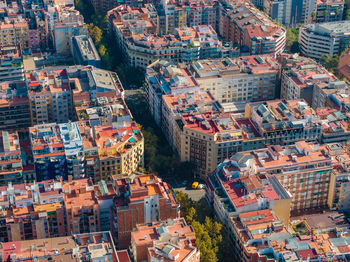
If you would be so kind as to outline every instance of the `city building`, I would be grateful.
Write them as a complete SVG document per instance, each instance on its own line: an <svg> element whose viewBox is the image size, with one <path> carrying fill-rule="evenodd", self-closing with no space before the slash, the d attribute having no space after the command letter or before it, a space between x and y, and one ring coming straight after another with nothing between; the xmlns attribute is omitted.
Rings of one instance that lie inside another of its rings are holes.
<svg viewBox="0 0 350 262"><path fill-rule="evenodd" d="M101 65L101 60L98 52L90 36L84 35L80 35L78 36L74 36L72 40L73 50L73 56L76 63L76 64L85 65L90 65L96 67L100 67Z"/></svg>
<svg viewBox="0 0 350 262"><path fill-rule="evenodd" d="M60 134L60 130L59 125L53 123L47 124L37 125L29 128L29 134L34 162L37 177L38 181L56 178L58 176L63 177L65 180L67 177L67 164L65 154L65 149L63 139Z"/></svg>
<svg viewBox="0 0 350 262"><path fill-rule="evenodd" d="M313 109L309 107L305 100L289 100L285 101L277 100L272 101L251 103L246 105L245 117L250 119L255 125L259 133L265 140L265 144L274 145L288 145L293 144L297 141L315 142L320 139L322 131L322 122L319 117Z"/></svg>
<svg viewBox="0 0 350 262"><path fill-rule="evenodd" d="M239 261L251 261L255 262L262 261L269 262L282 260L287 261L323 261L327 260L344 261L349 253L349 246L346 240L348 237L349 224L346 220L343 214L335 212L326 212L323 214L317 214L304 215L302 219L293 220L288 226L283 227L278 218L268 210L259 210L261 211L243 213L233 221L230 235L234 244L234 249L233 256Z"/></svg>
<svg viewBox="0 0 350 262"><path fill-rule="evenodd" d="M113 181L117 196L115 200L116 215L114 222L115 233L118 237L117 248L126 248L130 246L131 242L131 235L137 224L147 224L152 222L161 221L178 218L180 214L180 206L176 201L174 193L168 184L152 174L142 174L129 179L116 179Z"/></svg>
<svg viewBox="0 0 350 262"><path fill-rule="evenodd" d="M26 90L25 86L21 84L4 82L5 83L0 84L0 94L1 98L0 103L0 130L13 131L24 132L31 125L30 116L30 110L29 101Z"/></svg>
<svg viewBox="0 0 350 262"><path fill-rule="evenodd" d="M237 44L242 47L243 46L247 47L251 55L264 54L270 54L275 55L283 52L285 47L286 34L286 30L271 21L269 17L259 10L251 3L240 1L235 2L231 1L219 1L219 33L226 41L230 41Z"/></svg>
<svg viewBox="0 0 350 262"><path fill-rule="evenodd" d="M73 118L72 93L71 87L70 87L66 69L56 69L58 70L48 71L42 70L38 72L34 72L26 73L26 83L28 90L28 94L30 106L31 120L32 125L55 122L60 123L65 123Z"/></svg>
<svg viewBox="0 0 350 262"><path fill-rule="evenodd" d="M30 48L29 37L29 29L28 24L27 22L20 19L12 21L10 22L7 18L7 22L3 20L0 24L0 45L1 49L8 46L16 46L20 48L21 49L26 49Z"/></svg>
<svg viewBox="0 0 350 262"><path fill-rule="evenodd" d="M290 5L292 1L284 0L263 0L264 4L263 9L266 14L272 19L277 21L282 24L288 24L288 26L291 22L290 17L290 13L288 12L288 8L290 8Z"/></svg>
<svg viewBox="0 0 350 262"><path fill-rule="evenodd" d="M202 60L192 63L190 69L201 90L205 91L207 90L221 103L240 101L253 101L270 100L276 98L276 92L278 88L279 76L281 67L275 58L269 55L256 55L258 56L253 56L234 58L229 58Z"/></svg>
<svg viewBox="0 0 350 262"><path fill-rule="evenodd" d="M72 236L53 237L49 238L33 240L13 241L3 243L0 249L0 253L3 259L7 261L18 261L31 260L50 261L54 260L65 261L72 261L77 262L82 260L91 262L94 261L129 262L130 259L126 250L116 251L112 237L109 231L102 232L98 232L82 234L76 234Z"/></svg>
<svg viewBox="0 0 350 262"><path fill-rule="evenodd" d="M113 200L116 194L116 192L111 184L107 184L104 180L95 185L88 179L81 179L79 180L71 180L61 186L64 194L65 217L67 229L67 234L74 234L96 232L103 230L110 230L112 225L112 219L114 215L114 204Z"/></svg>
<svg viewBox="0 0 350 262"><path fill-rule="evenodd" d="M343 51L347 49L349 45L349 43L350 21L339 21L337 22L330 22L326 23L314 24L305 25L300 28L299 39L299 43L301 54L318 60L324 55L340 55Z"/></svg>
<svg viewBox="0 0 350 262"><path fill-rule="evenodd" d="M161 60L162 61L157 61L147 67L146 76L146 89L148 104L152 115L156 123L160 126L161 122L162 112L162 96L166 94L180 94L188 92L199 92L199 85L188 69L184 65L180 64L175 65L175 64L167 61Z"/></svg>
<svg viewBox="0 0 350 262"><path fill-rule="evenodd" d="M347 49L339 58L338 64L337 67L337 72L339 76L340 77L344 78L345 81L349 82L350 80L350 49Z"/></svg>
<svg viewBox="0 0 350 262"><path fill-rule="evenodd" d="M88 32L86 24L78 20L77 22L58 22L54 24L53 35L54 44L57 54L61 55L62 56L71 56L73 53L73 49L72 40L74 36L87 35L88 35Z"/></svg>
<svg viewBox="0 0 350 262"><path fill-rule="evenodd" d="M209 25L199 25L201 26L187 27L178 29L174 35L168 35L160 36L153 34L147 34L141 33L137 34L127 31L128 29L123 27L115 29L117 32L117 41L123 52L129 64L136 67L146 68L146 67L159 59L176 62L190 62L194 60L213 58L218 58L222 56L222 45L214 29Z"/></svg>
<svg viewBox="0 0 350 262"><path fill-rule="evenodd" d="M343 17L344 7L344 3L338 0L313 0L309 1L281 0L265 0L263 8L266 13L274 20L278 21L278 22L288 26L296 27L301 24L319 23L328 22L341 21Z"/></svg>
<svg viewBox="0 0 350 262"><path fill-rule="evenodd" d="M23 168L21 154L21 150L19 142L19 137L17 132L15 131L10 132L6 131L0 131L0 154L1 158L0 163L0 184L5 185L9 183L23 183Z"/></svg>
<svg viewBox="0 0 350 262"><path fill-rule="evenodd" d="M214 113L219 112L223 109L218 102L214 99L210 92L204 92L198 93L194 92L190 92L179 95L163 95L162 112L162 121L161 125L163 133L172 147L174 151L180 155L183 150L181 147L182 145L181 140L182 134L181 125L178 125L178 121L180 121L183 113L192 109L200 113L201 109L206 109L210 112Z"/></svg>
<svg viewBox="0 0 350 262"><path fill-rule="evenodd" d="M305 99L308 104L313 106L313 96L314 88L315 84L325 82L333 82L337 79L333 74L329 72L322 66L312 59L299 56L289 56L284 63L281 80L281 98L290 100L299 99Z"/></svg>
<svg viewBox="0 0 350 262"><path fill-rule="evenodd" d="M112 123L119 123L120 125L124 122L132 122L131 114L125 102L122 98L106 92L107 93L98 93L96 99L91 99L90 96L82 97L84 96L76 97L74 102L75 106L76 116L79 121L89 120L90 124L93 126L100 126L112 125Z"/></svg>
<svg viewBox="0 0 350 262"><path fill-rule="evenodd" d="M269 245L269 236L287 235L289 234L283 224L275 214L268 209L246 212L240 214L235 218L231 218L229 239L233 242L233 257L239 261L276 261L274 256L273 249L262 253L259 248L266 247ZM288 262L288 255L281 254L281 257L286 259ZM260 241L266 237L266 244L267 245L263 245L265 242ZM258 245L254 251L254 245Z"/></svg>
<svg viewBox="0 0 350 262"><path fill-rule="evenodd" d="M233 106L226 108L216 101L210 93L188 93L180 95L164 95L162 109L162 130L171 145L182 161L192 161L196 167L196 174L204 178L212 172L218 164L238 152L262 148L268 144L290 145L298 141L306 141L315 142L321 139L322 133L322 122L314 110L308 106L304 100L283 101L279 100L250 103L246 104L244 113L237 112L238 108Z"/></svg>
<svg viewBox="0 0 350 262"><path fill-rule="evenodd" d="M328 205L330 209L334 210L336 209L344 212L348 212L350 208L350 202L349 204L350 196L350 186L349 165L349 159L348 146L342 145L338 143L328 144L327 146L328 152L333 159L333 169L330 175L329 189L328 198Z"/></svg>
<svg viewBox="0 0 350 262"><path fill-rule="evenodd" d="M282 222L287 226L290 216L290 212L292 199L292 195L286 190L275 176L266 174L254 174L250 169L254 168L252 165L253 159L238 153L236 155L220 164L217 168L207 179L206 198L221 222L229 229L232 218L235 218L242 213L269 209L279 216Z"/></svg>
<svg viewBox="0 0 350 262"><path fill-rule="evenodd" d="M81 99L82 95L83 96L89 95L92 100L98 97L100 93L112 93L116 96L124 97L124 90L122 85L117 74L114 72L101 69L92 66L88 66L77 69L73 68L71 72L67 72L70 79L70 86L73 86L72 90L73 92L73 102L76 98Z"/></svg>
<svg viewBox="0 0 350 262"><path fill-rule="evenodd" d="M167 261L199 261L200 257L200 253L196 246L196 237L192 226L186 224L185 218L178 218L176 219L168 219L167 221L159 222L154 222L150 224L144 224L136 225L136 230L131 233L131 248L134 260L137 261L152 261L156 259Z"/></svg>
<svg viewBox="0 0 350 262"><path fill-rule="evenodd" d="M85 177L85 167L83 143L78 124L77 122L68 122L70 123L59 124L59 132L63 142L68 175L72 175L74 179L77 179Z"/></svg>
<svg viewBox="0 0 350 262"><path fill-rule="evenodd" d="M0 81L12 81L14 82L19 81L23 81L24 79L24 73L22 59L19 48L16 46L5 46L1 48L0 55Z"/></svg>
<svg viewBox="0 0 350 262"><path fill-rule="evenodd" d="M313 89L313 96L311 106L316 109L319 108L328 107L337 108L337 105L335 105L334 97L338 95L346 95L349 89L349 87L344 81L334 80L336 81L323 82L315 83Z"/></svg>
<svg viewBox="0 0 350 262"><path fill-rule="evenodd" d="M106 126L94 126L94 136L98 150L100 174L99 173L100 178L99 179L110 181L114 175L119 178L131 176L139 167L143 167L144 145L144 138L139 128L135 122L129 122L124 121Z"/></svg>
<svg viewBox="0 0 350 262"><path fill-rule="evenodd" d="M93 127L89 121L81 121L77 122L80 134L82 139L85 167L85 171L86 177L91 179L93 183L97 183L100 179L100 170L99 163L98 148L96 142L93 137L93 132L92 127Z"/></svg>
<svg viewBox="0 0 350 262"><path fill-rule="evenodd" d="M313 20L314 24L315 23L334 22L343 20L344 4L342 1L338 0L316 0L315 3L314 11L312 12Z"/></svg>
<svg viewBox="0 0 350 262"><path fill-rule="evenodd" d="M237 179L255 174L274 178L275 183L280 183L282 187L292 195L291 212L299 212L307 209L318 208L323 208L327 206L328 191L331 171L332 173L332 158L326 150L326 146L321 146L318 144L311 144L303 141L299 141L292 145L288 146L272 145L266 148L253 151L249 151L238 153L231 158L228 163L232 164L235 169L237 165L243 167L236 171L234 176L238 176ZM228 185L227 190L237 191L236 187ZM243 210L248 205L243 203ZM228 183L235 183L234 179ZM217 166L220 169L222 165Z"/></svg>
<svg viewBox="0 0 350 262"><path fill-rule="evenodd" d="M171 1L160 1L160 4L155 7L157 7L158 21L157 25L158 27L158 33L162 35L165 34L173 33L176 28L180 28L186 26L211 25L215 30L217 27L217 14L216 7L213 1L200 0L192 1L182 1L175 0Z"/></svg>
<svg viewBox="0 0 350 262"><path fill-rule="evenodd" d="M65 227L64 212L64 204L63 206L64 195L62 191L62 182L55 180L48 180L41 182L35 182L31 184L15 184L9 183L8 185L1 188L1 242L37 239L51 237L63 236L67 234Z"/></svg>
<svg viewBox="0 0 350 262"><path fill-rule="evenodd" d="M23 182L26 183L32 183L35 181L37 181L36 177L36 173L34 164L32 151L31 148L31 144L30 140L26 137L27 138L20 138L20 142L21 154L23 170Z"/></svg>
<svg viewBox="0 0 350 262"><path fill-rule="evenodd" d="M335 109L327 108L320 108L317 112L320 117L322 121L322 135L320 141L325 144L332 143L341 143L345 144L349 141L350 137L350 131L348 119L347 115Z"/></svg>

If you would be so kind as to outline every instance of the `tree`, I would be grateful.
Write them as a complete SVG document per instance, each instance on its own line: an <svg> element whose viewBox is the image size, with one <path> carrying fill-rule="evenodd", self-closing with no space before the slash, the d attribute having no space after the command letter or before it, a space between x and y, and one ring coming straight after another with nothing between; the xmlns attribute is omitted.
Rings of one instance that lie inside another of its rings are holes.
<svg viewBox="0 0 350 262"><path fill-rule="evenodd" d="M290 52L295 53L299 51L299 42L298 44L299 29L291 28L289 29L287 29L286 36L286 46L289 50Z"/></svg>
<svg viewBox="0 0 350 262"><path fill-rule="evenodd" d="M329 54L322 56L322 61L324 65L327 70L333 73L337 73L336 72L339 60L339 57L337 55L333 56Z"/></svg>
<svg viewBox="0 0 350 262"><path fill-rule="evenodd" d="M93 40L95 44L95 45L99 45L102 39L102 30L98 27L91 23L92 24L88 24L88 30L89 34Z"/></svg>
<svg viewBox="0 0 350 262"><path fill-rule="evenodd" d="M181 210L181 215L186 218L187 223L191 224L196 234L196 244L201 254L201 262L208 262L225 261L225 259L218 259L218 255L222 252L223 253L227 253L232 252L231 248L228 243L226 245L222 243L223 241L223 235L224 231L221 223L209 217L210 212L207 212L205 216L202 214L200 215L196 212L203 209L208 211L208 208L202 205L206 204L204 199L197 202L194 201L189 198L188 195L182 192L176 191L176 198L180 204ZM227 256L228 261L233 256ZM227 248L226 252L222 249ZM225 238L226 242L229 239Z"/></svg>
<svg viewBox="0 0 350 262"><path fill-rule="evenodd" d="M107 51L106 47L102 44L100 45L98 50L101 57L104 57L105 56Z"/></svg>
<svg viewBox="0 0 350 262"><path fill-rule="evenodd" d="M346 12L345 20L350 20L350 9L347 9Z"/></svg>

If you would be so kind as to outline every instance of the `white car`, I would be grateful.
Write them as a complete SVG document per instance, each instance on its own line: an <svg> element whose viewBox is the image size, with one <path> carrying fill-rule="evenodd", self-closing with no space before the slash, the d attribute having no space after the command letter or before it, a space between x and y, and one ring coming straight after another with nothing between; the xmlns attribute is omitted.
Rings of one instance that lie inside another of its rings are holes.
<svg viewBox="0 0 350 262"><path fill-rule="evenodd" d="M198 189L204 189L205 185L203 184L199 184L198 187Z"/></svg>

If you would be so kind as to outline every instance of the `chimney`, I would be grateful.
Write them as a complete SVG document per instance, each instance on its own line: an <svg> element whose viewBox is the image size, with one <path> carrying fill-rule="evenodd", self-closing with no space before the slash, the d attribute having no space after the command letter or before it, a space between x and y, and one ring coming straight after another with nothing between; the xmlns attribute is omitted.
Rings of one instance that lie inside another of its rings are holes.
<svg viewBox="0 0 350 262"><path fill-rule="evenodd" d="M72 180L72 175L68 175L68 182L71 182Z"/></svg>

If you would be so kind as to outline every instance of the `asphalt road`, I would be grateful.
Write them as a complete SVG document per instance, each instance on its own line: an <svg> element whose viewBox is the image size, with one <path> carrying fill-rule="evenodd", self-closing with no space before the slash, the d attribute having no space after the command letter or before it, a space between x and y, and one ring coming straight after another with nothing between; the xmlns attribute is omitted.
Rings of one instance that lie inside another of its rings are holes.
<svg viewBox="0 0 350 262"><path fill-rule="evenodd" d="M175 177L168 175L170 176L163 177L164 181L165 181L172 186L173 189L176 190L186 193L192 200L197 201L204 197L205 193L205 190L203 189L192 189L191 187L187 186L183 186L183 181L178 181Z"/></svg>

